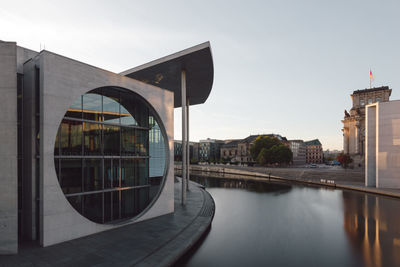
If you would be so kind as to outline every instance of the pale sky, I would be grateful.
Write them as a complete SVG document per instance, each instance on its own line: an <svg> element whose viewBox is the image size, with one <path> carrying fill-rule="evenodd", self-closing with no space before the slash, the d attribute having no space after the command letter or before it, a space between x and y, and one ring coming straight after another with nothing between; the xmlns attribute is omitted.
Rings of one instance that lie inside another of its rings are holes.
<svg viewBox="0 0 400 267"><path fill-rule="evenodd" d="M276 133L291 139L311 140L318 137L325 149L342 149L342 120L345 109L351 109L350 93L354 90L368 88L370 67L375 76L374 86L387 85L393 89L391 100L400 99L400 1L305 0L249 1L172 1L118 1L8 1L0 0L0 40L15 41L21 46L36 50L44 45L47 50L118 73L133 67L206 41L211 41L214 64L214 85L206 104L191 107L190 140L195 141L207 138L223 139L244 138L251 134ZM175 110L175 139L181 139L181 111Z"/></svg>

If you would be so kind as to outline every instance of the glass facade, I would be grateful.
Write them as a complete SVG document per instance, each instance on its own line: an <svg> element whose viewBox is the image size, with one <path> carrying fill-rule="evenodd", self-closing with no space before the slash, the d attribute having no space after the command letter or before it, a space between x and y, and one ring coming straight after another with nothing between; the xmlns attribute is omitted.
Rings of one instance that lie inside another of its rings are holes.
<svg viewBox="0 0 400 267"><path fill-rule="evenodd" d="M60 125L54 150L56 171L61 188L70 204L81 214L90 220L97 223L106 223L131 218L139 214L148 207L161 190L166 166L167 150L164 131L157 120L154 112L141 97L130 91L121 88L107 87L93 90L82 96L69 107Z"/></svg>

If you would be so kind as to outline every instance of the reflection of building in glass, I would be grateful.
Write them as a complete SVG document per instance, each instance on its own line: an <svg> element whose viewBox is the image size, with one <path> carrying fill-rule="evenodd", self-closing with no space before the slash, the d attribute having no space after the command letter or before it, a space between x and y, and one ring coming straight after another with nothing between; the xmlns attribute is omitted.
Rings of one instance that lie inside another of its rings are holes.
<svg viewBox="0 0 400 267"><path fill-rule="evenodd" d="M400 266L400 223L400 215L396 212L392 212L400 209L400 205L398 200L351 192L343 191L344 227L355 254L360 255L364 261L362 266Z"/></svg>
<svg viewBox="0 0 400 267"><path fill-rule="evenodd" d="M174 212L173 136L174 107L181 107L181 74L187 73L187 101L192 105L204 103L211 91L213 79L213 67L210 46L208 42L118 74L108 71L46 51L37 52L17 46L15 42L0 42L0 82L2 109L0 139L2 143L0 154L2 169L0 176L0 254L17 253L20 241L32 241L43 247Z"/></svg>
<svg viewBox="0 0 400 267"><path fill-rule="evenodd" d="M392 91L388 86L383 86L374 88L354 91L351 96L352 100L352 107L348 113L345 109L345 115L342 121L343 125L343 149L345 154L350 154L354 161L354 166L364 166L365 128L365 106L377 102L388 102Z"/></svg>

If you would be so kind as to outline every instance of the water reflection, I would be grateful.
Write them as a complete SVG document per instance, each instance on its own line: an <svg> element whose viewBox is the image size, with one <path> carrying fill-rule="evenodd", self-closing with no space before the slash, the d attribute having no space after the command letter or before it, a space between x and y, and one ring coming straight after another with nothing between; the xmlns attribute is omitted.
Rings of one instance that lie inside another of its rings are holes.
<svg viewBox="0 0 400 267"><path fill-rule="evenodd" d="M245 189L249 191L261 193L267 193L267 192L279 194L285 193L289 192L292 188L292 186L288 184L278 183L272 181L267 183L260 182L242 179L214 178L216 177L204 177L197 175L191 175L191 180L203 185L208 188L228 188Z"/></svg>
<svg viewBox="0 0 400 267"><path fill-rule="evenodd" d="M347 191L343 191L344 215L344 227L350 242L355 253L360 254L365 266L400 266L400 215L397 211L399 210L399 200L357 193Z"/></svg>
<svg viewBox="0 0 400 267"><path fill-rule="evenodd" d="M239 176L227 178L224 174L208 173L203 177L198 174L190 176L195 181L204 185L213 197L216 204L216 213L209 233L202 244L193 252L176 265L179 266L379 266L400 266L400 216L397 211L400 210L400 200L365 194L352 191L330 190L323 188L288 184L275 181L258 182L246 180Z"/></svg>

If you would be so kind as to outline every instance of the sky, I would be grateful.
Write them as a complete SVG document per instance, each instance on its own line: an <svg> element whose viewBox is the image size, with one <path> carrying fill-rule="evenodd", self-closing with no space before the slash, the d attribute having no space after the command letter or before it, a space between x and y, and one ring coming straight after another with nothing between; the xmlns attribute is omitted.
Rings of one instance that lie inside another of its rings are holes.
<svg viewBox="0 0 400 267"><path fill-rule="evenodd" d="M100 1L10 1L0 0L0 40L16 41L18 45L35 50L44 49L117 73L210 40L214 64L214 82L212 91L206 103L190 107L190 140L195 141L208 138L219 139L242 139L251 134L279 134L288 138L308 140L319 138L324 149L342 149L342 122L345 110L352 107L350 95L354 90L369 88L369 72L371 68L375 78L372 85L376 87L386 85L393 89L391 100L400 99L400 1L368 0L326 0L220 1L216 0L188 1L132 1ZM181 112L175 109L175 139L181 139Z"/></svg>

